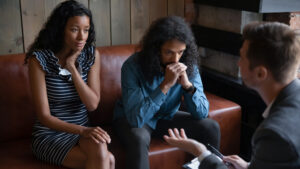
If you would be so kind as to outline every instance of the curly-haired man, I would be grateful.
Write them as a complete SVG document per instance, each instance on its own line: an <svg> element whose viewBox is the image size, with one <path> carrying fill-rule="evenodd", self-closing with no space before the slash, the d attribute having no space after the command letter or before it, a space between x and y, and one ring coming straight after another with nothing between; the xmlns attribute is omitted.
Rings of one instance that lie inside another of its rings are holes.
<svg viewBox="0 0 300 169"><path fill-rule="evenodd" d="M148 150L151 136L163 138L161 137L167 133L167 129L177 127L183 128L195 139L202 142L209 143L219 148L220 132L219 125L211 119L207 119L209 108L209 103L203 91L203 87L197 65L197 59L198 55L197 48L191 29L182 18L173 16L159 19L152 24L140 43L140 51L134 54L123 64L121 77L122 81L122 97L117 103L115 107L114 124L115 131L123 144L126 152L126 169L149 169ZM179 111L182 99L187 112Z"/></svg>

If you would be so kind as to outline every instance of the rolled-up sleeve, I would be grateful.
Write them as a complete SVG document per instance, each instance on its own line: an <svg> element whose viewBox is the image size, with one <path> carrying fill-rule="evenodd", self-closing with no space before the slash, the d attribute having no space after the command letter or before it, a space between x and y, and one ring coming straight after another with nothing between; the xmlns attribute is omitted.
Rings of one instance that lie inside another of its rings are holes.
<svg viewBox="0 0 300 169"><path fill-rule="evenodd" d="M189 79L195 88L195 92L193 94L186 92L184 92L184 100L186 107L187 111L191 113L194 118L201 119L206 118L208 115L209 107L209 103L207 99L203 90L203 86L200 75L198 69L199 68L195 68L195 72L193 77Z"/></svg>

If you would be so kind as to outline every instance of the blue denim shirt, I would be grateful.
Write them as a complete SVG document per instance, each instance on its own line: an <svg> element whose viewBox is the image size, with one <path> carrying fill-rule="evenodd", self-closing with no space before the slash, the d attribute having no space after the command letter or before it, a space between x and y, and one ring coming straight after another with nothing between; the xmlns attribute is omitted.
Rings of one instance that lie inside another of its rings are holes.
<svg viewBox="0 0 300 169"><path fill-rule="evenodd" d="M208 116L209 104L207 99L203 91L203 86L197 66L195 66L195 75L189 79L196 89L193 95L184 91L180 84L176 84L168 91L166 95L162 92L159 86L164 79L164 75L163 73L159 76L155 77L151 84L145 79L141 70L136 60L138 53L135 53L124 62L121 72L121 77L122 97L116 103L114 111L114 119L126 117L130 125L133 127L141 128L146 124L155 129L158 119L171 119L178 110L181 104L182 96L184 96L184 100L187 111L195 118L198 119L206 118Z"/></svg>

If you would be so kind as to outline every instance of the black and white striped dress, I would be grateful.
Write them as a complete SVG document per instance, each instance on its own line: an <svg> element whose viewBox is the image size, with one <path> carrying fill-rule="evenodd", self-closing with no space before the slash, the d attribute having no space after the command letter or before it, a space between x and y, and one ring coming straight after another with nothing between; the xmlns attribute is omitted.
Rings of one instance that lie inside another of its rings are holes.
<svg viewBox="0 0 300 169"><path fill-rule="evenodd" d="M64 74L58 62L58 59L51 50L40 50L33 53L39 62L42 68L45 72L45 78L48 98L51 115L52 115L66 122L84 126L88 126L88 118L86 106L81 101L73 83L70 74L68 75ZM52 164L61 165L66 155L71 148L79 142L79 135L58 131L45 127L37 120L33 127L33 134L32 147L34 155L39 159ZM77 59L78 65L78 69L84 81L87 82L88 73L95 60L94 53L95 47L88 47L83 50Z"/></svg>

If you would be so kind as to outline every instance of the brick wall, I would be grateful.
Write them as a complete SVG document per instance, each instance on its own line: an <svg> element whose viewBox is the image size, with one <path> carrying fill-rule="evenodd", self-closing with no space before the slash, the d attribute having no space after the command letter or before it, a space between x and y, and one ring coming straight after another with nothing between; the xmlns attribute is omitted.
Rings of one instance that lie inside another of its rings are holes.
<svg viewBox="0 0 300 169"><path fill-rule="evenodd" d="M197 4L194 3L193 0L185 0L185 17L188 22L192 25L200 26L202 28L207 28L209 29L241 35L242 30L245 25L251 22L256 21L277 21L285 23L289 25L295 29L300 29L300 12L286 13L272 13L264 14L253 12L244 11L226 8L216 7L207 5ZM234 78L239 78L239 69L236 63L239 57L237 53L230 53L226 50L221 51L215 50L215 46L203 46L199 45L199 50L201 54L199 58L201 67L204 67L209 69ZM217 39L222 37L210 36L217 42L222 39ZM207 42L211 41L211 39L207 39ZM200 41L199 40L196 36L196 40Z"/></svg>
<svg viewBox="0 0 300 169"><path fill-rule="evenodd" d="M268 21L277 21L282 22L286 24L290 25L291 28L296 29L300 29L300 12L293 12L291 13L277 13L265 14L265 20Z"/></svg>
<svg viewBox="0 0 300 169"><path fill-rule="evenodd" d="M294 12L290 14L290 26L295 29L300 29L300 12Z"/></svg>

